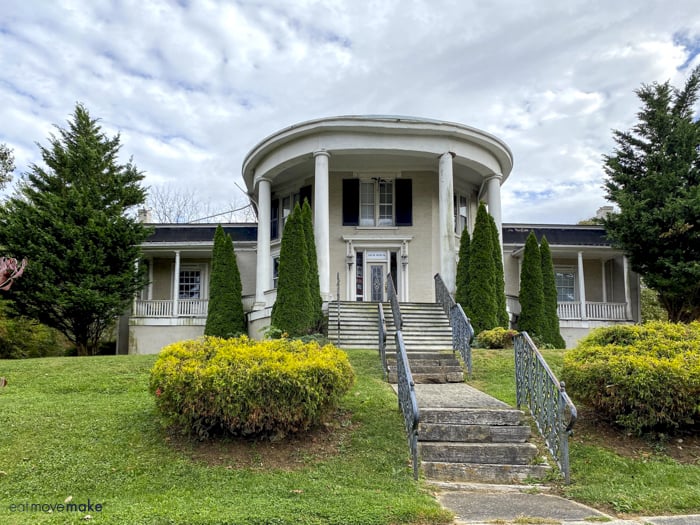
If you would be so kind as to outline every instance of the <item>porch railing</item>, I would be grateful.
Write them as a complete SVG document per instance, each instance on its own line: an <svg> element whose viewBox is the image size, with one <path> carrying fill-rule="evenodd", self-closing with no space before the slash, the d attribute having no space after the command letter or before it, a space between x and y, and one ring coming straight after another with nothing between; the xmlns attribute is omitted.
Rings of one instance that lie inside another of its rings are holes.
<svg viewBox="0 0 700 525"><path fill-rule="evenodd" d="M133 315L136 317L177 317L173 315L173 301L170 299L166 300L136 300L133 309ZM188 317L206 317L208 309L208 300L198 299L181 299L177 301L178 309L177 316Z"/></svg>
<svg viewBox="0 0 700 525"><path fill-rule="evenodd" d="M577 418L577 409L566 394L564 382L559 382L526 332L522 332L514 338L517 407L527 405L538 429L564 477L566 483L570 483L569 451L568 440Z"/></svg>
<svg viewBox="0 0 700 525"><path fill-rule="evenodd" d="M415 391L415 384L413 380L403 339L402 332L398 329L395 335L397 362L398 403L404 419L407 436L412 459L414 478L418 479L419 468L418 459L418 439L417 439L420 416L417 399Z"/></svg>
<svg viewBox="0 0 700 525"><path fill-rule="evenodd" d="M449 318L452 331L452 340L453 352L458 350L470 376L472 373L472 363L471 342L474 336L474 332L469 320L465 314L460 304L456 303L449 292L440 275L434 275L436 301L442 305L443 310Z"/></svg>
<svg viewBox="0 0 700 525"><path fill-rule="evenodd" d="M382 303L378 303L378 344L385 380L388 379L388 368L386 354L386 338L387 340L386 321Z"/></svg>
<svg viewBox="0 0 700 525"><path fill-rule="evenodd" d="M392 309L392 313L395 326L397 330L402 330L403 326L403 322L398 299L395 288L392 274L387 274L387 295Z"/></svg>

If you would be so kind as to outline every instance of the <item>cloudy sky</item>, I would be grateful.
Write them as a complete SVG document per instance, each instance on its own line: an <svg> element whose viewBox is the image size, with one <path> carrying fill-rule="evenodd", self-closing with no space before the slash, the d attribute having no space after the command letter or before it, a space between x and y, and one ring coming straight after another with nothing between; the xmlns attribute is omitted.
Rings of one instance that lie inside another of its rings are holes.
<svg viewBox="0 0 700 525"><path fill-rule="evenodd" d="M633 91L643 83L670 81L680 87L691 69L700 63L700 6L696 0L259 0L0 0L0 140L14 149L19 174L39 160L37 142L44 145L55 123L64 127L78 101L84 104L108 134L121 133L123 158L133 157L138 168L146 172L146 185L192 192L218 210L244 199L236 188L245 154L264 137L294 123L325 116L359 114L407 115L459 122L488 131L503 139L512 148L516 166L503 188L503 219L507 222L572 223L592 216L604 202L601 156L612 151L611 129L628 129L634 122L639 103Z"/></svg>

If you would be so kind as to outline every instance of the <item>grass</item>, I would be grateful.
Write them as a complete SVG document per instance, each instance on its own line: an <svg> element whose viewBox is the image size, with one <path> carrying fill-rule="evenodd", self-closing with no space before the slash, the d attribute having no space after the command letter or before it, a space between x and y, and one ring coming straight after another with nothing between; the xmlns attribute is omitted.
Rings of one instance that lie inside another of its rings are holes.
<svg viewBox="0 0 700 525"><path fill-rule="evenodd" d="M700 513L700 461L694 464L680 463L662 453L636 454L633 449L620 454L603 444L617 431L610 429L603 435L591 435L604 429L586 426L585 436L579 436L576 432L570 442L570 460L572 476L572 484L560 487L563 495L584 503L621 514L653 515L658 514ZM470 384L514 406L515 402L513 351L475 349L473 357L473 376ZM561 369L565 350L544 350L542 353L556 376Z"/></svg>
<svg viewBox="0 0 700 525"><path fill-rule="evenodd" d="M0 391L0 523L32 523L82 523L87 513L95 524L278 524L293 523L312 524L341 523L345 524L446 523L452 518L411 476L403 427L392 390L383 382L376 351L350 350L349 355L358 377L355 389L343 399L342 410L352 412L353 429L339 453L292 469L265 470L212 464L194 459L187 449L169 444L169 435L160 424L147 388L148 373L156 356L125 356L82 358L54 358L0 362L0 374L8 378L8 386ZM11 513L10 504L62 504L70 496L72 504L102 504L102 511Z"/></svg>

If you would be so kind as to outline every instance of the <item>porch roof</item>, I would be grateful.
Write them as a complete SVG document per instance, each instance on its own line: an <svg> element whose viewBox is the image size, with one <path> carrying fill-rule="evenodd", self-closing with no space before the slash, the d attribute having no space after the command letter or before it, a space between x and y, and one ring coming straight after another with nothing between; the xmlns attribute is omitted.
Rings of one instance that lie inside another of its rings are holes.
<svg viewBox="0 0 700 525"><path fill-rule="evenodd" d="M612 243L607 239L605 230L602 226L592 225L546 225L512 224L504 224L502 230L504 245L524 245L531 230L534 232L539 243L544 235L551 247L559 245L566 246L612 247Z"/></svg>
<svg viewBox="0 0 700 525"><path fill-rule="evenodd" d="M218 224L208 223L206 224L148 224L153 230L152 234L145 241L144 245L151 245L181 243L213 243L214 235ZM222 224L225 233L229 234L234 242L253 242L257 241L257 224L253 223L237 223L235 224Z"/></svg>

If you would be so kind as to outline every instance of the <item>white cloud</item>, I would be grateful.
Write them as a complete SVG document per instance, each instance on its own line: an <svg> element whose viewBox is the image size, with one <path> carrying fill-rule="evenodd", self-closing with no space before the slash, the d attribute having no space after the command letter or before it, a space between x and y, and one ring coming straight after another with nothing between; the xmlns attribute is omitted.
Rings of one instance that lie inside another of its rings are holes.
<svg viewBox="0 0 700 525"><path fill-rule="evenodd" d="M94 2L90 1L9 2L0 21L0 96L5 103L0 109L0 140L15 148L20 171L39 159L35 141L44 144L53 124L64 125L76 101L82 101L110 133L121 132L124 156L133 154L136 165L147 172L147 183L201 186L200 196L229 203L224 187L237 194L232 182L240 180L240 165L249 148L274 131L300 121L337 114L405 114L460 122L490 131L508 142L515 156L515 169L503 188L505 221L572 222L591 216L604 202L601 156L612 151L611 129L627 129L634 121L638 103L633 91L643 83L669 80L681 86L689 67L700 63L700 17L692 0L677 0L672 7L654 0L588 1L535 1L387 0L221 1L129 0Z"/></svg>

